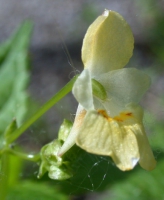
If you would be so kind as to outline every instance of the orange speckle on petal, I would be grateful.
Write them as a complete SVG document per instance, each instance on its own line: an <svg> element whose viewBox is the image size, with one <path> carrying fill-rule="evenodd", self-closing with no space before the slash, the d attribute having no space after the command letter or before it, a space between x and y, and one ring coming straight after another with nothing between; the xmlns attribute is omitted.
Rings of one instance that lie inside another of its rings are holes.
<svg viewBox="0 0 164 200"><path fill-rule="evenodd" d="M102 115L106 118L108 118L109 117L106 111L104 110L98 110L98 113Z"/></svg>
<svg viewBox="0 0 164 200"><path fill-rule="evenodd" d="M80 111L81 112L77 114L74 122L74 126L77 128L79 128L81 125L86 114L86 110L84 109Z"/></svg>
<svg viewBox="0 0 164 200"><path fill-rule="evenodd" d="M100 114L109 121L113 120L107 113L105 110L98 110L99 115Z"/></svg>
<svg viewBox="0 0 164 200"><path fill-rule="evenodd" d="M131 112L122 112L117 116L113 117L113 118L109 116L105 110L98 110L99 115L100 114L109 121L116 120L114 121L122 122L134 116L133 115Z"/></svg>
<svg viewBox="0 0 164 200"><path fill-rule="evenodd" d="M118 121L122 122L132 117L134 115L130 112L122 112L122 114L121 112L119 116L115 116L114 118L117 122Z"/></svg>
<svg viewBox="0 0 164 200"><path fill-rule="evenodd" d="M132 116L132 113L126 113L127 116Z"/></svg>

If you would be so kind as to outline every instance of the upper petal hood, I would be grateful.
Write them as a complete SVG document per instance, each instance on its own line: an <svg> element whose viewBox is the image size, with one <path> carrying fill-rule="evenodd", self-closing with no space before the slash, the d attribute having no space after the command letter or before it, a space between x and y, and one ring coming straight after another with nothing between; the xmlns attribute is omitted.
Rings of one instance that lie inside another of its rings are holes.
<svg viewBox="0 0 164 200"><path fill-rule="evenodd" d="M134 43L134 40L132 32L129 26L126 22L121 15L113 11L108 11L106 10L103 15L99 16L91 25L88 29L83 41L82 52L82 58L85 68L88 68L91 72L92 76L108 72L108 71L121 68L125 66L129 60L132 55Z"/></svg>

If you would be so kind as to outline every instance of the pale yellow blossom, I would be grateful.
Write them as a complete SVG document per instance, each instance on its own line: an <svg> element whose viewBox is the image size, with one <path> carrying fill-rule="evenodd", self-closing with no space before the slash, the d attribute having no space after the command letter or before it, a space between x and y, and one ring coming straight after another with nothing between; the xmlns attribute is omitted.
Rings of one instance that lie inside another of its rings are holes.
<svg viewBox="0 0 164 200"><path fill-rule="evenodd" d="M122 69L128 62L131 56L132 56L134 41L132 32L129 26L122 16L113 11L104 10L106 11L95 20L88 29L83 41L82 54L82 58L84 65L84 69L83 71L76 81L73 88L73 93L79 104L76 115L74 124L70 133L64 144L58 154L61 156L76 143L76 144L87 152L100 155L111 156L117 167L123 171L133 169L138 162L145 170L152 170L156 165L156 163L145 132L143 124L143 111L139 104L139 102L143 95L150 86L150 78L144 73L134 68L126 68ZM95 81L96 86L93 85Z"/></svg>

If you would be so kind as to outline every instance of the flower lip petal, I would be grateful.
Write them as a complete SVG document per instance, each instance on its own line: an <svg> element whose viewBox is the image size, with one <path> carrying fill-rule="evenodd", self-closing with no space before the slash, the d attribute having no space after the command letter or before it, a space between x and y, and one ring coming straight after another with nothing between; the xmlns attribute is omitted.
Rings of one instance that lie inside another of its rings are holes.
<svg viewBox="0 0 164 200"><path fill-rule="evenodd" d="M81 134L78 134L76 140L76 144L88 152L96 154L101 155L111 156L118 168L124 171L127 170L133 169L134 167L137 163L139 159L140 155L139 154L139 149L137 139L135 135L131 129L113 118L108 117L107 114L101 113L103 112L92 111L88 111L85 117L82 125L80 128L79 133Z"/></svg>

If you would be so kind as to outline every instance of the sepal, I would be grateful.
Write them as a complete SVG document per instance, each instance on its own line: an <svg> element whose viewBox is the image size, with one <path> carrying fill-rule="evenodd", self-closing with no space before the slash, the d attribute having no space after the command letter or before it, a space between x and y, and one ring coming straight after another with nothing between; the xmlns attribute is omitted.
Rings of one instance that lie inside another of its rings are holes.
<svg viewBox="0 0 164 200"><path fill-rule="evenodd" d="M41 160L42 160L39 171L38 178L41 178L47 171L48 173L49 178L56 180L64 180L70 178L72 175L71 171L68 169L69 163L70 162L65 161L64 158L57 156L57 154L62 145L62 143L61 141L57 139L50 143L44 146L41 151Z"/></svg>
<svg viewBox="0 0 164 200"><path fill-rule="evenodd" d="M72 177L72 173L69 168L69 161L63 156L62 158L58 156L58 152L61 148L61 147L68 136L72 127L72 123L68 120L64 120L60 127L58 135L58 139L55 140L49 143L42 147L41 152L41 163L39 171L38 178L40 178L47 172L48 172L48 176L52 179L59 180L64 180L69 178Z"/></svg>

